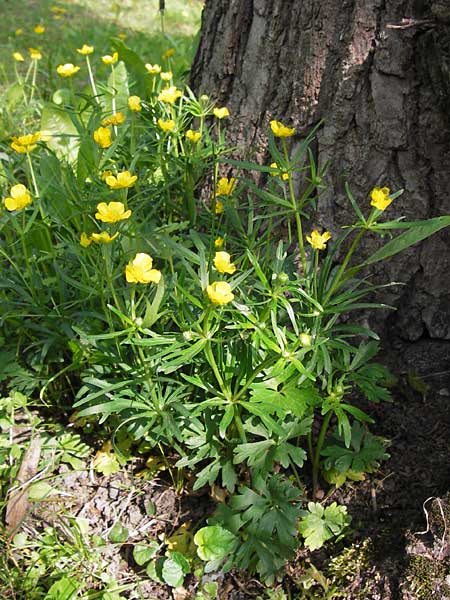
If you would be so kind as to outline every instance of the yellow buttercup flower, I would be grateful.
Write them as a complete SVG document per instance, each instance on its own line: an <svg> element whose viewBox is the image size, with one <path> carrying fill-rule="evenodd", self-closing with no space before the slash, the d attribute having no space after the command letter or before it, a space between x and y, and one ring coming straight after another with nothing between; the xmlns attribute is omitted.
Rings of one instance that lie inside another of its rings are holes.
<svg viewBox="0 0 450 600"><path fill-rule="evenodd" d="M123 40L127 39L128 35L122 32L118 33L118 35L119 39Z"/></svg>
<svg viewBox="0 0 450 600"><path fill-rule="evenodd" d="M326 243L331 237L331 233L326 231L321 235L317 230L313 230L310 236L306 236L307 240L315 250L324 250L326 247Z"/></svg>
<svg viewBox="0 0 450 600"><path fill-rule="evenodd" d="M118 62L118 52L114 52L113 55L106 55L102 56L102 62L106 65L112 65Z"/></svg>
<svg viewBox="0 0 450 600"><path fill-rule="evenodd" d="M202 135L200 131L195 131L191 129L190 129L186 131L186 138L193 143L196 143L200 140Z"/></svg>
<svg viewBox="0 0 450 600"><path fill-rule="evenodd" d="M220 213L221 215L224 211L224 207L223 203L219 200L216 200L215 205L215 214L219 215Z"/></svg>
<svg viewBox="0 0 450 600"><path fill-rule="evenodd" d="M149 63L145 64L145 66L146 69L149 74L155 75L160 73L162 69L160 65L156 64L153 65Z"/></svg>
<svg viewBox="0 0 450 600"><path fill-rule="evenodd" d="M111 175L105 178L106 184L112 189L119 189L132 187L135 183L137 179L138 179L136 175L131 175L128 170L116 174L118 175L116 176Z"/></svg>
<svg viewBox="0 0 450 600"><path fill-rule="evenodd" d="M207 286L207 294L210 300L215 304L224 305L230 302L235 298L231 290L231 286L226 282L219 281Z"/></svg>
<svg viewBox="0 0 450 600"><path fill-rule="evenodd" d="M82 55L88 55L92 54L94 50L94 46L90 46L86 44L83 44L83 45L81 48L77 49L77 52Z"/></svg>
<svg viewBox="0 0 450 600"><path fill-rule="evenodd" d="M40 50L33 48L29 47L31 48L28 48L30 55L31 59L34 60L38 60L42 59L42 54Z"/></svg>
<svg viewBox="0 0 450 600"><path fill-rule="evenodd" d="M236 270L235 264L231 262L231 258L230 254L224 251L215 252L215 256L213 260L214 265L217 271L221 273L233 274Z"/></svg>
<svg viewBox="0 0 450 600"><path fill-rule="evenodd" d="M278 167L277 163L274 162L270 164L270 167L275 170L269 173L272 177L279 176L284 180L288 180L289 178L289 174L285 172L279 170Z"/></svg>
<svg viewBox="0 0 450 600"><path fill-rule="evenodd" d="M19 52L14 52L13 55L14 60L18 62L24 62L25 59L24 59L23 55Z"/></svg>
<svg viewBox="0 0 450 600"><path fill-rule="evenodd" d="M169 48L168 50L163 53L162 58L169 58L175 55L175 49L173 48Z"/></svg>
<svg viewBox="0 0 450 600"><path fill-rule="evenodd" d="M70 77L77 73L80 70L80 66L76 66L71 63L67 63L63 65L59 65L56 70L59 75L63 77Z"/></svg>
<svg viewBox="0 0 450 600"><path fill-rule="evenodd" d="M128 106L131 111L138 112L142 110L141 102L141 98L137 95L133 95L128 98Z"/></svg>
<svg viewBox="0 0 450 600"><path fill-rule="evenodd" d="M18 36L23 34L23 28L17 28L15 31L15 35Z"/></svg>
<svg viewBox="0 0 450 600"><path fill-rule="evenodd" d="M174 86L167 87L169 88L164 89L159 93L158 98L159 101L171 104L175 103L177 99L182 96L182 92Z"/></svg>
<svg viewBox="0 0 450 600"><path fill-rule="evenodd" d="M220 120L229 116L231 116L227 107L215 107L213 111L214 116Z"/></svg>
<svg viewBox="0 0 450 600"><path fill-rule="evenodd" d="M125 205L121 202L117 202L113 201L108 203L102 202L97 205L97 211L98 211L95 215L96 219L106 223L115 223L127 219L131 216L132 212L131 210L125 210Z"/></svg>
<svg viewBox="0 0 450 600"><path fill-rule="evenodd" d="M175 129L175 122L172 120L164 120L160 118L157 122L160 129L166 132L173 132Z"/></svg>
<svg viewBox="0 0 450 600"><path fill-rule="evenodd" d="M36 143L41 139L41 132L37 132L35 133L17 137L13 135L12 139L11 148L17 152L22 154L31 152L37 147Z"/></svg>
<svg viewBox="0 0 450 600"><path fill-rule="evenodd" d="M170 71L166 72L160 72L160 76L162 80L166 81L170 81L173 77L173 73Z"/></svg>
<svg viewBox="0 0 450 600"><path fill-rule="evenodd" d="M101 174L101 180L104 181L105 181L108 176L113 175L113 172L110 170L103 170Z"/></svg>
<svg viewBox="0 0 450 600"><path fill-rule="evenodd" d="M215 196L227 196L231 195L234 189L236 180L233 178L229 178L224 177L219 179L216 191Z"/></svg>
<svg viewBox="0 0 450 600"><path fill-rule="evenodd" d="M44 33L45 31L45 27L42 25L39 24L34 27L34 32L39 35Z"/></svg>
<svg viewBox="0 0 450 600"><path fill-rule="evenodd" d="M153 260L151 256L145 253L139 253L127 264L125 271L125 275L127 283L141 283L145 284L152 283L159 283L161 277L161 273L158 269L153 269Z"/></svg>
<svg viewBox="0 0 450 600"><path fill-rule="evenodd" d="M376 186L371 192L371 206L373 206L379 210L383 211L390 205L392 201L389 197L390 189L386 187L381 188Z"/></svg>
<svg viewBox="0 0 450 600"><path fill-rule="evenodd" d="M284 138L285 137L290 137L295 134L295 128L290 128L284 125L280 122L275 120L271 120L270 123L271 129L273 133L276 137Z"/></svg>
<svg viewBox="0 0 450 600"><path fill-rule="evenodd" d="M66 8L57 6L58 5L55 5L50 7L50 11L56 13L64 14L67 12Z"/></svg>
<svg viewBox="0 0 450 600"><path fill-rule="evenodd" d="M95 142L102 148L107 148L112 145L111 133L110 129L105 127L100 127L94 131L93 136Z"/></svg>
<svg viewBox="0 0 450 600"><path fill-rule="evenodd" d="M214 244L216 248L221 248L224 244L224 239L222 237L218 237L217 239L216 237Z"/></svg>
<svg viewBox="0 0 450 600"><path fill-rule="evenodd" d="M92 243L93 240L92 239L89 235L84 232L82 232L80 236L80 245L85 248L89 247Z"/></svg>
<svg viewBox="0 0 450 600"><path fill-rule="evenodd" d="M10 197L5 198L3 202L5 206L8 211L18 211L22 210L27 206L32 203L32 198L30 193L27 189L23 184L16 184L10 188Z"/></svg>
<svg viewBox="0 0 450 600"><path fill-rule="evenodd" d="M110 236L108 232L104 231L103 231L99 233L93 233L91 234L91 238L95 243L104 244L108 244L115 240L119 234L117 231L114 235Z"/></svg>
<svg viewBox="0 0 450 600"><path fill-rule="evenodd" d="M111 125L115 126L120 125L124 123L126 119L126 116L120 111L115 114L105 118L101 121L101 125L105 127Z"/></svg>

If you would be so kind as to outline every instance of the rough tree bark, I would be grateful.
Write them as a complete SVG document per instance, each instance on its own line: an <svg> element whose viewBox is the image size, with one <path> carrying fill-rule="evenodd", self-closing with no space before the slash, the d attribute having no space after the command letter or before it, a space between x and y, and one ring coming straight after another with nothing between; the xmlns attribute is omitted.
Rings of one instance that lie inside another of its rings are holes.
<svg viewBox="0 0 450 600"><path fill-rule="evenodd" d="M273 118L295 125L300 137L322 118L325 123L318 132L316 153L319 164L332 160L327 178L328 190L321 196L317 223L333 231L350 220L343 182L348 181L355 196L368 203L368 194L374 185L385 185L394 190L404 188L406 193L390 207L390 216L404 215L411 220L450 213L450 4L447 0L207 0L203 15L201 38L192 73L192 84L197 91L213 94L221 105L227 105L232 113L231 137L258 158L264 160L268 121ZM439 357L450 354L450 316L450 231L445 231L378 268L375 277L379 280L401 281L407 285L385 293L383 300L396 306L399 311L376 324L382 333L388 331L406 342L420 341L423 347L436 349ZM429 339L442 340L440 344L429 345ZM367 240L369 247L376 240Z"/></svg>

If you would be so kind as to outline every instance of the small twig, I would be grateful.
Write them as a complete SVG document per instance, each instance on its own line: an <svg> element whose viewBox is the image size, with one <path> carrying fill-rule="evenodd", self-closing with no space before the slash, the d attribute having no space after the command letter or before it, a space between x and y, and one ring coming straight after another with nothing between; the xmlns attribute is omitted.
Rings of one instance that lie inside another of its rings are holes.
<svg viewBox="0 0 450 600"><path fill-rule="evenodd" d="M386 27L388 29L406 29L423 25L434 25L435 21L431 19L421 19L407 18L403 18L399 24L387 24Z"/></svg>

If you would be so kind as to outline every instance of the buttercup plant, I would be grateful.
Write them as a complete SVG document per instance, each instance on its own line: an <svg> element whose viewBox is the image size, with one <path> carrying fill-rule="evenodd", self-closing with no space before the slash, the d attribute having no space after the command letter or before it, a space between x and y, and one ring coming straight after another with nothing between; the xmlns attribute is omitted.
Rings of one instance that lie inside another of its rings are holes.
<svg viewBox="0 0 450 600"><path fill-rule="evenodd" d="M291 153L288 144L296 128L273 119L268 127L270 156L265 166L227 159L226 126L233 113L175 82L168 52L160 65L138 60L117 43L119 50L96 60L91 46L84 45L77 52L86 57L90 86L79 95L73 64L62 65L65 76L75 84L72 104L47 102L41 114L40 132L16 136L7 150L10 160L2 189L0 228L2 335L45 381L40 394L50 406L70 400L57 394L59 380L69 380L76 393L75 416L95 418L129 438L129 446L144 444L158 453L177 453L176 468L192 470L195 490L209 485L221 489L223 501L198 537L201 557L212 568L242 565L269 580L297 550L302 534L311 548L311 523L318 519L328 528L323 541L341 533L349 521L344 507L332 506L327 510L315 504L322 477L332 485L373 470L386 454L367 428L373 419L357 405L355 390L375 402L389 399L386 368L374 361L379 341L374 331L342 321L340 317L360 308L383 306L365 298L380 288L359 274L365 267L392 256L450 224L449 216L418 223L387 219L390 204L403 192L377 186L358 203L347 186L347 196L356 220L341 231L320 231L305 222L320 200L327 168L317 169L310 151L314 130ZM355 252L363 236L399 232L361 263ZM205 549L211 536L225 540L226 550L210 554ZM105 83L96 74L103 64L112 68ZM294 188L294 174L307 172L302 188ZM373 461L363 460L357 453L370 446ZM258 186L247 170L267 175ZM207 197L200 192L206 181L211 190ZM286 224L287 233L283 238L279 224Z"/></svg>

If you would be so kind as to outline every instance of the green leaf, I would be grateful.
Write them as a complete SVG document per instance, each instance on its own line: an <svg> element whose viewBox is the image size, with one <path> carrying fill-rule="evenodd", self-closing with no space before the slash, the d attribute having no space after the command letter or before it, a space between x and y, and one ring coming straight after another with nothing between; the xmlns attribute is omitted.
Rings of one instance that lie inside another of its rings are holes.
<svg viewBox="0 0 450 600"><path fill-rule="evenodd" d="M67 577L63 577L52 585L45 596L44 600L70 600L74 599L78 594L78 592L81 588L81 584L75 580L77 579Z"/></svg>
<svg viewBox="0 0 450 600"><path fill-rule="evenodd" d="M134 546L133 551L133 557L136 563L140 566L142 566L156 556L159 550L160 546L157 541L152 541L147 544L138 544Z"/></svg>
<svg viewBox="0 0 450 600"><path fill-rule="evenodd" d="M79 133L68 112L65 109L49 103L44 106L42 111L40 129L52 137L46 143L49 148L54 151L57 157L71 163L75 162L78 154L79 144Z"/></svg>
<svg viewBox="0 0 450 600"><path fill-rule="evenodd" d="M305 545L312 551L321 548L327 540L340 534L343 530L350 522L350 518L347 514L347 508L344 506L338 506L335 501L331 505L324 509L319 503L308 502L308 511L302 511L302 518L298 527L299 531L305 539Z"/></svg>
<svg viewBox="0 0 450 600"><path fill-rule="evenodd" d="M118 521L114 525L111 529L108 536L109 540L114 543L124 543L128 540L129 534L129 530Z"/></svg>
<svg viewBox="0 0 450 600"><path fill-rule="evenodd" d="M30 486L28 493L28 497L30 501L40 501L45 500L52 496L58 495L60 493L45 481L38 481Z"/></svg>
<svg viewBox="0 0 450 600"><path fill-rule="evenodd" d="M186 574L190 572L190 566L188 561L180 552L171 552L168 558L165 559L162 568L162 580L169 585L176 588L182 586Z"/></svg>
<svg viewBox="0 0 450 600"><path fill-rule="evenodd" d="M197 553L200 559L204 561L218 560L224 558L233 551L237 542L236 536L232 533L219 525L214 525L201 528L194 536L194 542L197 547Z"/></svg>
<svg viewBox="0 0 450 600"><path fill-rule="evenodd" d="M379 261L384 260L427 238L442 229L450 225L450 216L443 216L419 222L411 223L411 229L401 234L386 244L364 261L361 266L372 264Z"/></svg>

